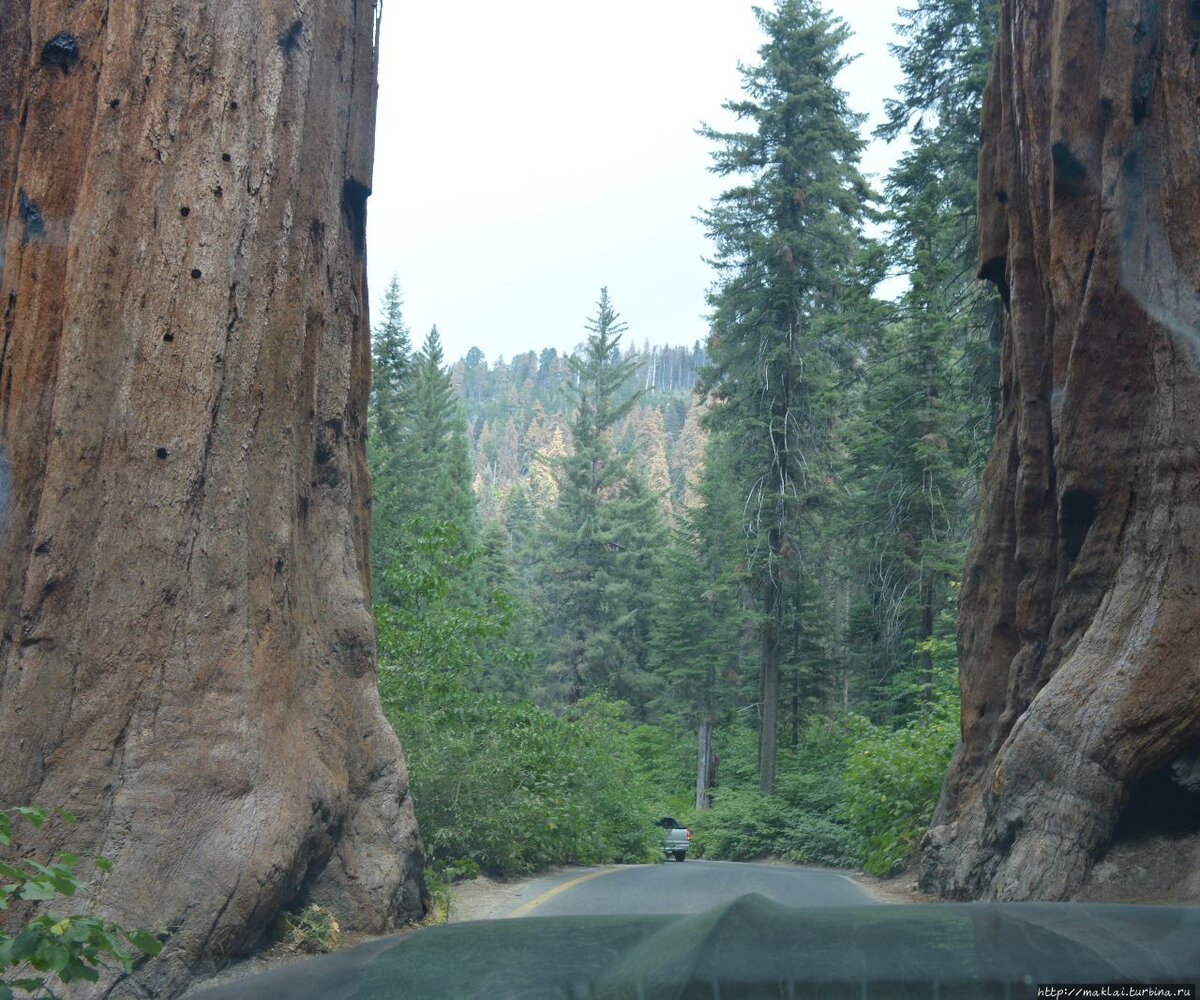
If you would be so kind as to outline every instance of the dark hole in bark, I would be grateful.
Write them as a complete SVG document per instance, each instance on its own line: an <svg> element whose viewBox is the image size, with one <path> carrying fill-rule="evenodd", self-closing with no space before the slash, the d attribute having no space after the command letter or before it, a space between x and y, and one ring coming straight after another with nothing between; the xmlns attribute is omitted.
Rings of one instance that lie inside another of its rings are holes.
<svg viewBox="0 0 1200 1000"><path fill-rule="evenodd" d="M1008 199L1007 192L1002 189L995 190L995 196L998 203L1002 205L1007 204Z"/></svg>
<svg viewBox="0 0 1200 1000"><path fill-rule="evenodd" d="M229 109L235 111L237 110L239 106L237 100L231 100L228 105Z"/></svg>
<svg viewBox="0 0 1200 1000"><path fill-rule="evenodd" d="M157 447L155 454L157 459L161 460L165 460L168 456L168 450L164 447Z"/></svg>
<svg viewBox="0 0 1200 1000"><path fill-rule="evenodd" d="M1059 141L1052 144L1051 151L1054 168L1054 178L1055 190L1060 193L1074 194L1082 190L1087 177L1087 169L1065 142Z"/></svg>
<svg viewBox="0 0 1200 1000"><path fill-rule="evenodd" d="M337 453L337 445L342 439L344 432L342 421L336 417L323 422L318 434L318 438L314 452L314 457L318 466L317 481L320 485L332 487L338 485L341 480L341 471L335 458Z"/></svg>
<svg viewBox="0 0 1200 1000"><path fill-rule="evenodd" d="M190 273L191 277L198 280L202 277L202 271L197 268L193 268Z"/></svg>
<svg viewBox="0 0 1200 1000"><path fill-rule="evenodd" d="M217 186L217 187L213 189L213 196L219 199L223 197L223 189L221 186Z"/></svg>
<svg viewBox="0 0 1200 1000"><path fill-rule="evenodd" d="M190 208L186 206L180 207L180 215L185 218L190 215Z"/></svg>
<svg viewBox="0 0 1200 1000"><path fill-rule="evenodd" d="M1134 79L1132 87L1131 103L1133 120L1135 124L1139 124L1149 116L1151 108L1153 84L1153 77L1150 69L1143 69Z"/></svg>
<svg viewBox="0 0 1200 1000"><path fill-rule="evenodd" d="M80 60L79 43L77 37L67 32L59 32L50 39L44 46L41 53L41 61L44 66L60 68L65 76Z"/></svg>
<svg viewBox="0 0 1200 1000"><path fill-rule="evenodd" d="M174 338L173 332L169 332L164 333L162 339L163 341L168 343L173 342Z"/></svg>
<svg viewBox="0 0 1200 1000"><path fill-rule="evenodd" d="M285 56L290 57L299 45L302 34L303 26L301 20L297 19L278 37L278 45L284 51Z"/></svg>
<svg viewBox="0 0 1200 1000"><path fill-rule="evenodd" d="M41 594L43 599L54 593L59 588L60 581L56 579L49 579L43 586Z"/></svg>
<svg viewBox="0 0 1200 1000"><path fill-rule="evenodd" d="M118 108L120 104L120 98L112 98L108 103L109 108L114 110Z"/></svg>
<svg viewBox="0 0 1200 1000"><path fill-rule="evenodd" d="M1135 784L1114 830L1114 841L1131 841L1153 836L1177 837L1200 832L1200 753L1193 750L1164 767L1147 775Z"/></svg>
<svg viewBox="0 0 1200 1000"><path fill-rule="evenodd" d="M22 188L19 192L19 212L23 223L22 243L28 243L35 240L40 240L45 234L45 222L40 207L28 197Z"/></svg>
<svg viewBox="0 0 1200 1000"><path fill-rule="evenodd" d="M366 215L366 202L371 192L370 188L352 176L343 183L342 198L342 207L347 219L356 253L361 256L365 251Z"/></svg>
<svg viewBox="0 0 1200 1000"><path fill-rule="evenodd" d="M1006 258L1002 256L990 259L981 266L977 276L982 280L992 282L999 290L1004 305L1007 310L1010 304L1010 290L1006 275Z"/></svg>
<svg viewBox="0 0 1200 1000"><path fill-rule="evenodd" d="M34 549L34 554L43 555L49 553L52 543L52 538L47 538L38 544Z"/></svg>
<svg viewBox="0 0 1200 1000"><path fill-rule="evenodd" d="M227 163L231 161L231 154L227 153L222 153L222 161Z"/></svg>
<svg viewBox="0 0 1200 1000"><path fill-rule="evenodd" d="M1095 519L1098 507L1098 498L1081 490L1068 490L1062 499L1060 510L1060 533L1067 556L1072 562L1078 557L1088 533Z"/></svg>

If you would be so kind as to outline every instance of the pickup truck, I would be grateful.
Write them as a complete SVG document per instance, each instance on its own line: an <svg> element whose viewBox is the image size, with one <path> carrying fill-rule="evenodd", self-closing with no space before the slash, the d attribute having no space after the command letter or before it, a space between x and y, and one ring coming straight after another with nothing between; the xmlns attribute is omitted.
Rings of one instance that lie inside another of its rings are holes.
<svg viewBox="0 0 1200 1000"><path fill-rule="evenodd" d="M673 856L678 863L685 860L691 837L690 830L679 825L673 817L663 817L658 824L664 831L662 847L665 856L669 857Z"/></svg>

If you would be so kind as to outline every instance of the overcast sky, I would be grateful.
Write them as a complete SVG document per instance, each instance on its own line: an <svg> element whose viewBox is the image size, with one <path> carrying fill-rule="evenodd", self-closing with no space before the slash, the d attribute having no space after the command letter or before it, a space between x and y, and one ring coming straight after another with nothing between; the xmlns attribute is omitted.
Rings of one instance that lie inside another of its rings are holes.
<svg viewBox="0 0 1200 1000"><path fill-rule="evenodd" d="M705 293L713 277L703 258L710 250L696 215L724 185L706 170L711 146L693 132L702 123L729 125L719 105L740 95L739 60L752 63L763 41L749 3L738 0L613 0L588 4L558 0L459 0L453 3L385 2L382 21L380 87L374 187L368 210L368 254L373 322L390 275L398 276L415 345L437 323L449 361L478 345L490 361L546 346L568 351L579 343L601 286L606 284L634 343L690 344L705 337ZM833 0L827 4L856 33L847 47L862 54L840 80L854 109L872 115L868 130L881 119L883 100L893 94L900 72L889 51L898 0ZM875 142L864 166L878 178L889 168L896 150Z"/></svg>

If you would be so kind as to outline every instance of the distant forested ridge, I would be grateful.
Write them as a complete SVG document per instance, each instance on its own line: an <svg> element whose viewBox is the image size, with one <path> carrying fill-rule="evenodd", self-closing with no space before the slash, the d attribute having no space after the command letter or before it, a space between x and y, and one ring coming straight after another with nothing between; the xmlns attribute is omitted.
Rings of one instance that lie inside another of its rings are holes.
<svg viewBox="0 0 1200 1000"><path fill-rule="evenodd" d="M553 485L545 460L564 455L572 446L570 426L571 388L576 380L569 362L580 350L562 355L552 348L489 361L482 350L474 348L450 367L451 380L463 404L472 445L474 472L473 488L484 520L502 520L514 487L522 486L536 503L550 500ZM612 431L617 448L640 466L654 489L662 495L664 511L671 517L688 504L688 481L698 473L702 459L702 434L693 394L701 370L709 358L699 341L690 347L653 345L644 340L640 348L625 346L621 357L631 364L631 375L620 391L624 397L638 396L636 404Z"/></svg>

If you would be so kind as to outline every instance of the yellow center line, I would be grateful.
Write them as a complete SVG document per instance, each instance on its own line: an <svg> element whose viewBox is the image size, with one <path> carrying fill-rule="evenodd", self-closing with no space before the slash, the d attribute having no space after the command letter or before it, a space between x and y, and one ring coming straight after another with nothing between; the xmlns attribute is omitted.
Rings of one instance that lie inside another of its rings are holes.
<svg viewBox="0 0 1200 1000"><path fill-rule="evenodd" d="M575 878L552 888L543 893L509 913L505 918L513 918L525 916L553 897L584 882L613 872L620 869L614 867L597 871Z"/></svg>

